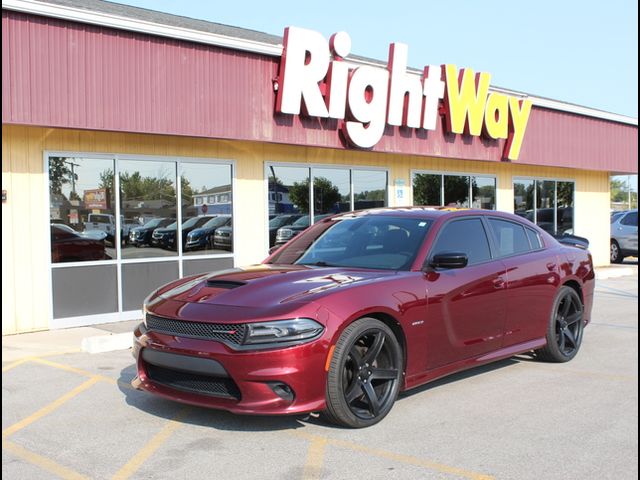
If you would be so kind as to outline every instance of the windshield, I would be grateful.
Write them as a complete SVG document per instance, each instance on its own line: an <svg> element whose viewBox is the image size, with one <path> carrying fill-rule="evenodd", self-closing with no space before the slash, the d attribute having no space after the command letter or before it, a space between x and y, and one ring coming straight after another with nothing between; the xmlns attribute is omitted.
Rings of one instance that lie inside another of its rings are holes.
<svg viewBox="0 0 640 480"><path fill-rule="evenodd" d="M182 229L189 228L193 227L194 226L203 220L203 217L190 217L192 218L185 219L182 224Z"/></svg>
<svg viewBox="0 0 640 480"><path fill-rule="evenodd" d="M301 227L308 227L309 225L309 215L306 215L301 217L292 224L292 226Z"/></svg>
<svg viewBox="0 0 640 480"><path fill-rule="evenodd" d="M612 214L610 219L610 223L614 223L617 219L621 217L625 212L617 212Z"/></svg>
<svg viewBox="0 0 640 480"><path fill-rule="evenodd" d="M412 265L421 244L433 221L427 219L371 215L360 217L342 217L326 223L322 223L300 235L298 239L287 245L271 259L270 263L379 269L392 270L408 270Z"/></svg>
<svg viewBox="0 0 640 480"><path fill-rule="evenodd" d="M215 228L225 224L228 220L229 217L223 216L218 216L206 222L202 227L203 228Z"/></svg>
<svg viewBox="0 0 640 480"><path fill-rule="evenodd" d="M288 224L291 223L291 217L287 215L282 215L271 219L269 222L269 228L271 229L280 227Z"/></svg>
<svg viewBox="0 0 640 480"><path fill-rule="evenodd" d="M143 227L144 228L152 228L156 227L160 224L163 219L164 218L156 218L147 222Z"/></svg>

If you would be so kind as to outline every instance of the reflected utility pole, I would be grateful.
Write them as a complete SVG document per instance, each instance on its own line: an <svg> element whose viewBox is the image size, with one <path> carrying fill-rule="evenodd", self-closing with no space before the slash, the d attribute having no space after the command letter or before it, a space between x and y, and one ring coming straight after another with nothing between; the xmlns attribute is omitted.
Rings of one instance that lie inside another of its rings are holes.
<svg viewBox="0 0 640 480"><path fill-rule="evenodd" d="M65 160L63 161L71 166L71 173L72 189L72 193L76 195L77 197L76 186L76 179L74 167L81 166L78 164L76 164L71 161Z"/></svg>
<svg viewBox="0 0 640 480"><path fill-rule="evenodd" d="M274 197L275 203L274 212L272 212L276 214L280 213L279 210L279 201L277 183L277 177L276 177L274 168L271 164L270 169L272 174L274 187Z"/></svg>

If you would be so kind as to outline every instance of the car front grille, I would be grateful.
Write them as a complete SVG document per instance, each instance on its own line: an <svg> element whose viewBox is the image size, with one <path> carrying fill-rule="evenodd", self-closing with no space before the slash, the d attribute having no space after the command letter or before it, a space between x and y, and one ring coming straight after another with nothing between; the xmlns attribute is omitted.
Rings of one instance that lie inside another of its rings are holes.
<svg viewBox="0 0 640 480"><path fill-rule="evenodd" d="M196 393L204 395L240 400L241 396L239 389L233 380L229 378L212 377L200 374L189 373L149 364L146 364L146 369L149 379L159 384L178 390Z"/></svg>
<svg viewBox="0 0 640 480"><path fill-rule="evenodd" d="M242 324L224 324L186 321L160 317L150 314L146 314L146 326L148 330L164 333L176 336L190 337L211 340L217 340L229 343L235 345L240 345L245 337L246 325Z"/></svg>

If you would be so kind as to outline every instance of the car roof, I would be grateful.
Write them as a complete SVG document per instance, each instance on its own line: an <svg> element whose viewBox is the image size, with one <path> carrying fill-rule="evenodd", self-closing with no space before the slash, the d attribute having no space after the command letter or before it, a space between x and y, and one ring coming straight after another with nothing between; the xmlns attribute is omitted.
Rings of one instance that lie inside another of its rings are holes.
<svg viewBox="0 0 640 480"><path fill-rule="evenodd" d="M386 207L362 210L335 215L333 218L356 216L360 216L377 215L399 217L433 219L433 220L447 216L484 215L495 215L502 216L503 212L492 210L475 209L451 207L413 206L406 207ZM504 216L515 216L508 214Z"/></svg>

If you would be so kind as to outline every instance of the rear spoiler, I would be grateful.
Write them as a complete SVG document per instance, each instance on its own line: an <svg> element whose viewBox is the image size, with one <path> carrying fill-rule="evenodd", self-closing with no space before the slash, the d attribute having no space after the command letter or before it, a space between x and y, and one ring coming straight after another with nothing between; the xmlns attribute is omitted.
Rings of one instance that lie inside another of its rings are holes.
<svg viewBox="0 0 640 480"><path fill-rule="evenodd" d="M576 247L583 249L588 249L589 245L589 240L586 238L565 233L561 235L555 235L554 238L561 243L564 244Z"/></svg>

